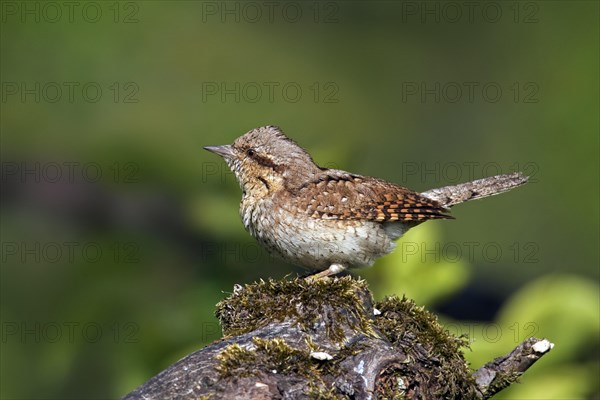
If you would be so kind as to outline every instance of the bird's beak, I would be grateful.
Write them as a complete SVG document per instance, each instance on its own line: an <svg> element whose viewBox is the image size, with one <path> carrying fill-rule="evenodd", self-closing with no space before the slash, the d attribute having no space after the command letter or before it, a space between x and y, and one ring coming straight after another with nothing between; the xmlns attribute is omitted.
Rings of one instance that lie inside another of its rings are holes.
<svg viewBox="0 0 600 400"><path fill-rule="evenodd" d="M224 158L226 159L231 158L234 156L234 152L232 146L230 145L222 145L220 146L205 146L204 149L219 155Z"/></svg>

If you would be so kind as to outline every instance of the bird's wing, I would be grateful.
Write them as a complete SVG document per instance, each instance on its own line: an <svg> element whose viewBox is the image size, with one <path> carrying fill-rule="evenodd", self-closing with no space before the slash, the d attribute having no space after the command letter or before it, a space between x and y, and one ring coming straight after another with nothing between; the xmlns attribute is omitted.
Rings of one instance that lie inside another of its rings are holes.
<svg viewBox="0 0 600 400"><path fill-rule="evenodd" d="M408 189L375 178L360 176L337 170L325 170L319 177L314 180L307 182L291 191L291 197L285 202L295 210L301 210L315 218L349 220L367 220L380 222L397 221L403 222L422 221L432 219L453 218L444 213L448 211L436 202Z"/></svg>

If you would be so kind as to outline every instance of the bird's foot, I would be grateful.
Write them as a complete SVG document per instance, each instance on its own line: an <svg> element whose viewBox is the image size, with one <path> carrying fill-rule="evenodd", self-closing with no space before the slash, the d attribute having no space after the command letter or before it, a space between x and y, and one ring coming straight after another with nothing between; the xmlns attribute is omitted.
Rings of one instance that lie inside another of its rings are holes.
<svg viewBox="0 0 600 400"><path fill-rule="evenodd" d="M314 281L328 277L337 274L346 270L345 266L341 264L333 263L335 264L332 264L326 269L317 273L310 275L305 278L308 281Z"/></svg>

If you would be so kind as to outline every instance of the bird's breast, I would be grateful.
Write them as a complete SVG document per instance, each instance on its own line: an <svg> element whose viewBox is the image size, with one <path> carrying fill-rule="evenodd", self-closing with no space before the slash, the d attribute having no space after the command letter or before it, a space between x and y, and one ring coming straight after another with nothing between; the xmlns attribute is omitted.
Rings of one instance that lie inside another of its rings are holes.
<svg viewBox="0 0 600 400"><path fill-rule="evenodd" d="M370 265L377 258L393 250L394 244L387 232L379 223L369 221L328 219L314 218L303 212L291 210L278 204L275 198L257 200L246 198L241 202L240 213L244 226L269 252L293 264L319 270L325 269L333 263L341 263L348 266L361 266Z"/></svg>

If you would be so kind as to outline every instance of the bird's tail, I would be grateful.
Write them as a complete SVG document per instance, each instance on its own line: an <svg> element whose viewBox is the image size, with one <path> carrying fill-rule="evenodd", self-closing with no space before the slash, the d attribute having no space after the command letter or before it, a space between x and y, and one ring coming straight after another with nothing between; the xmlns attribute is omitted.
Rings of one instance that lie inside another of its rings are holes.
<svg viewBox="0 0 600 400"><path fill-rule="evenodd" d="M482 198L502 193L524 184L528 181L529 177L519 172L510 174L506 174L489 177L461 184L434 189L421 193L423 196L436 201L445 207L450 207L468 201Z"/></svg>

